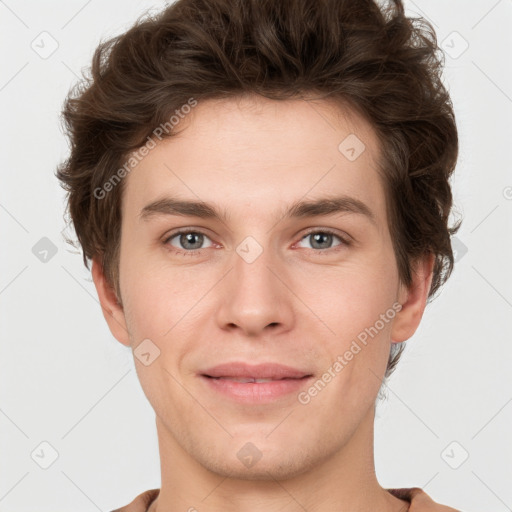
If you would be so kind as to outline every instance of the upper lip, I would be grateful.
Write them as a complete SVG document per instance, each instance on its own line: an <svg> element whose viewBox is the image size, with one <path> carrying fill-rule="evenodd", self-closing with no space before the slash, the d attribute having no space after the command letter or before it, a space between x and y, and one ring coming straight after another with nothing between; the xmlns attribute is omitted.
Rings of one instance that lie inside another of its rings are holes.
<svg viewBox="0 0 512 512"><path fill-rule="evenodd" d="M199 373L211 377L249 378L260 379L275 379L294 378L299 379L312 374L299 369L284 365L275 363L267 363L255 365L251 365L243 362L230 362L211 367Z"/></svg>

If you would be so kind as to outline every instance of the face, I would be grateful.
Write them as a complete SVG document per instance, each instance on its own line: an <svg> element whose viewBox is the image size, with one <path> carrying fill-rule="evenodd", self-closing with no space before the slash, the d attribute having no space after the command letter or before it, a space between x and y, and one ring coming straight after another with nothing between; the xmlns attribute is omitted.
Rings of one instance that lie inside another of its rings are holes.
<svg viewBox="0 0 512 512"><path fill-rule="evenodd" d="M120 286L123 308L116 311L113 301L109 306L117 320L108 320L116 339L146 354L146 364L134 357L143 390L156 413L159 432L176 452L187 453L202 466L216 473L250 479L293 476L340 452L373 409L393 341L402 341L413 334L424 306L425 286L417 297L409 294L400 284L387 222L384 190L377 169L380 147L371 126L355 114L323 101L247 99L200 102L179 125L179 136L159 142L125 179L120 260ZM240 376L240 369L219 370L215 380L213 367L228 363L246 363L248 373L258 364L273 363L296 369L296 378L277 381L282 375L261 367L261 375L275 380L268 382L235 382L229 377ZM319 204L316 208L296 207L301 202L313 203L345 197L343 201ZM207 202L212 209L179 206L176 202Z"/></svg>

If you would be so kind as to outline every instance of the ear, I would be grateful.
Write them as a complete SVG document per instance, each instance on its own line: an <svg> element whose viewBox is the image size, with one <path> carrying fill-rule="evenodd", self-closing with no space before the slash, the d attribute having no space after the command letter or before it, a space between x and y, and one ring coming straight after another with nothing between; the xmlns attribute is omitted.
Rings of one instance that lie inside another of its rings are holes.
<svg viewBox="0 0 512 512"><path fill-rule="evenodd" d="M91 272L98 295L104 317L113 336L121 343L130 347L130 341L123 308L118 302L114 289L107 283L101 263L97 259L93 259Z"/></svg>
<svg viewBox="0 0 512 512"><path fill-rule="evenodd" d="M395 316L391 333L391 339L393 343L403 342L410 338L418 328L425 308L433 276L432 272L435 259L435 254L430 254L417 261L412 270L412 282L409 288L401 284L398 299L403 308Z"/></svg>

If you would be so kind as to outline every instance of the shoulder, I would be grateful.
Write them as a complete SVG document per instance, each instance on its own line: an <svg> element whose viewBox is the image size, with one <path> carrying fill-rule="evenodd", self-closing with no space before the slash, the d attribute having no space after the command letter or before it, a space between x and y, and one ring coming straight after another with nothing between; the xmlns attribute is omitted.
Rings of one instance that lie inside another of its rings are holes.
<svg viewBox="0 0 512 512"><path fill-rule="evenodd" d="M126 505L120 508L116 509L110 512L146 512L150 504L155 500L159 493L160 489L152 489L143 492L136 497L133 501Z"/></svg>
<svg viewBox="0 0 512 512"><path fill-rule="evenodd" d="M432 500L428 494L419 487L415 487L411 488L389 489L386 489L396 497L410 502L409 512L462 512L458 510L438 503Z"/></svg>

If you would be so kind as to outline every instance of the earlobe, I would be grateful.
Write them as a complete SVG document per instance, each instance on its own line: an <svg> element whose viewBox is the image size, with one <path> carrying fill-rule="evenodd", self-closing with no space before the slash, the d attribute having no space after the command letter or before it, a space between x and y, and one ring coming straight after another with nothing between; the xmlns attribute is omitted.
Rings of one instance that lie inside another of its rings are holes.
<svg viewBox="0 0 512 512"><path fill-rule="evenodd" d="M428 297L433 275L433 267L436 255L430 254L417 262L413 268L411 285L408 289L404 286L400 288L399 302L403 305L399 313L395 316L391 333L392 342L397 343L405 341L411 337L417 329L421 321Z"/></svg>
<svg viewBox="0 0 512 512"><path fill-rule="evenodd" d="M130 342L123 308L118 302L116 294L113 288L107 283L101 263L95 258L92 261L92 267L91 271L93 280L96 288L104 317L113 336L121 343L130 347Z"/></svg>

